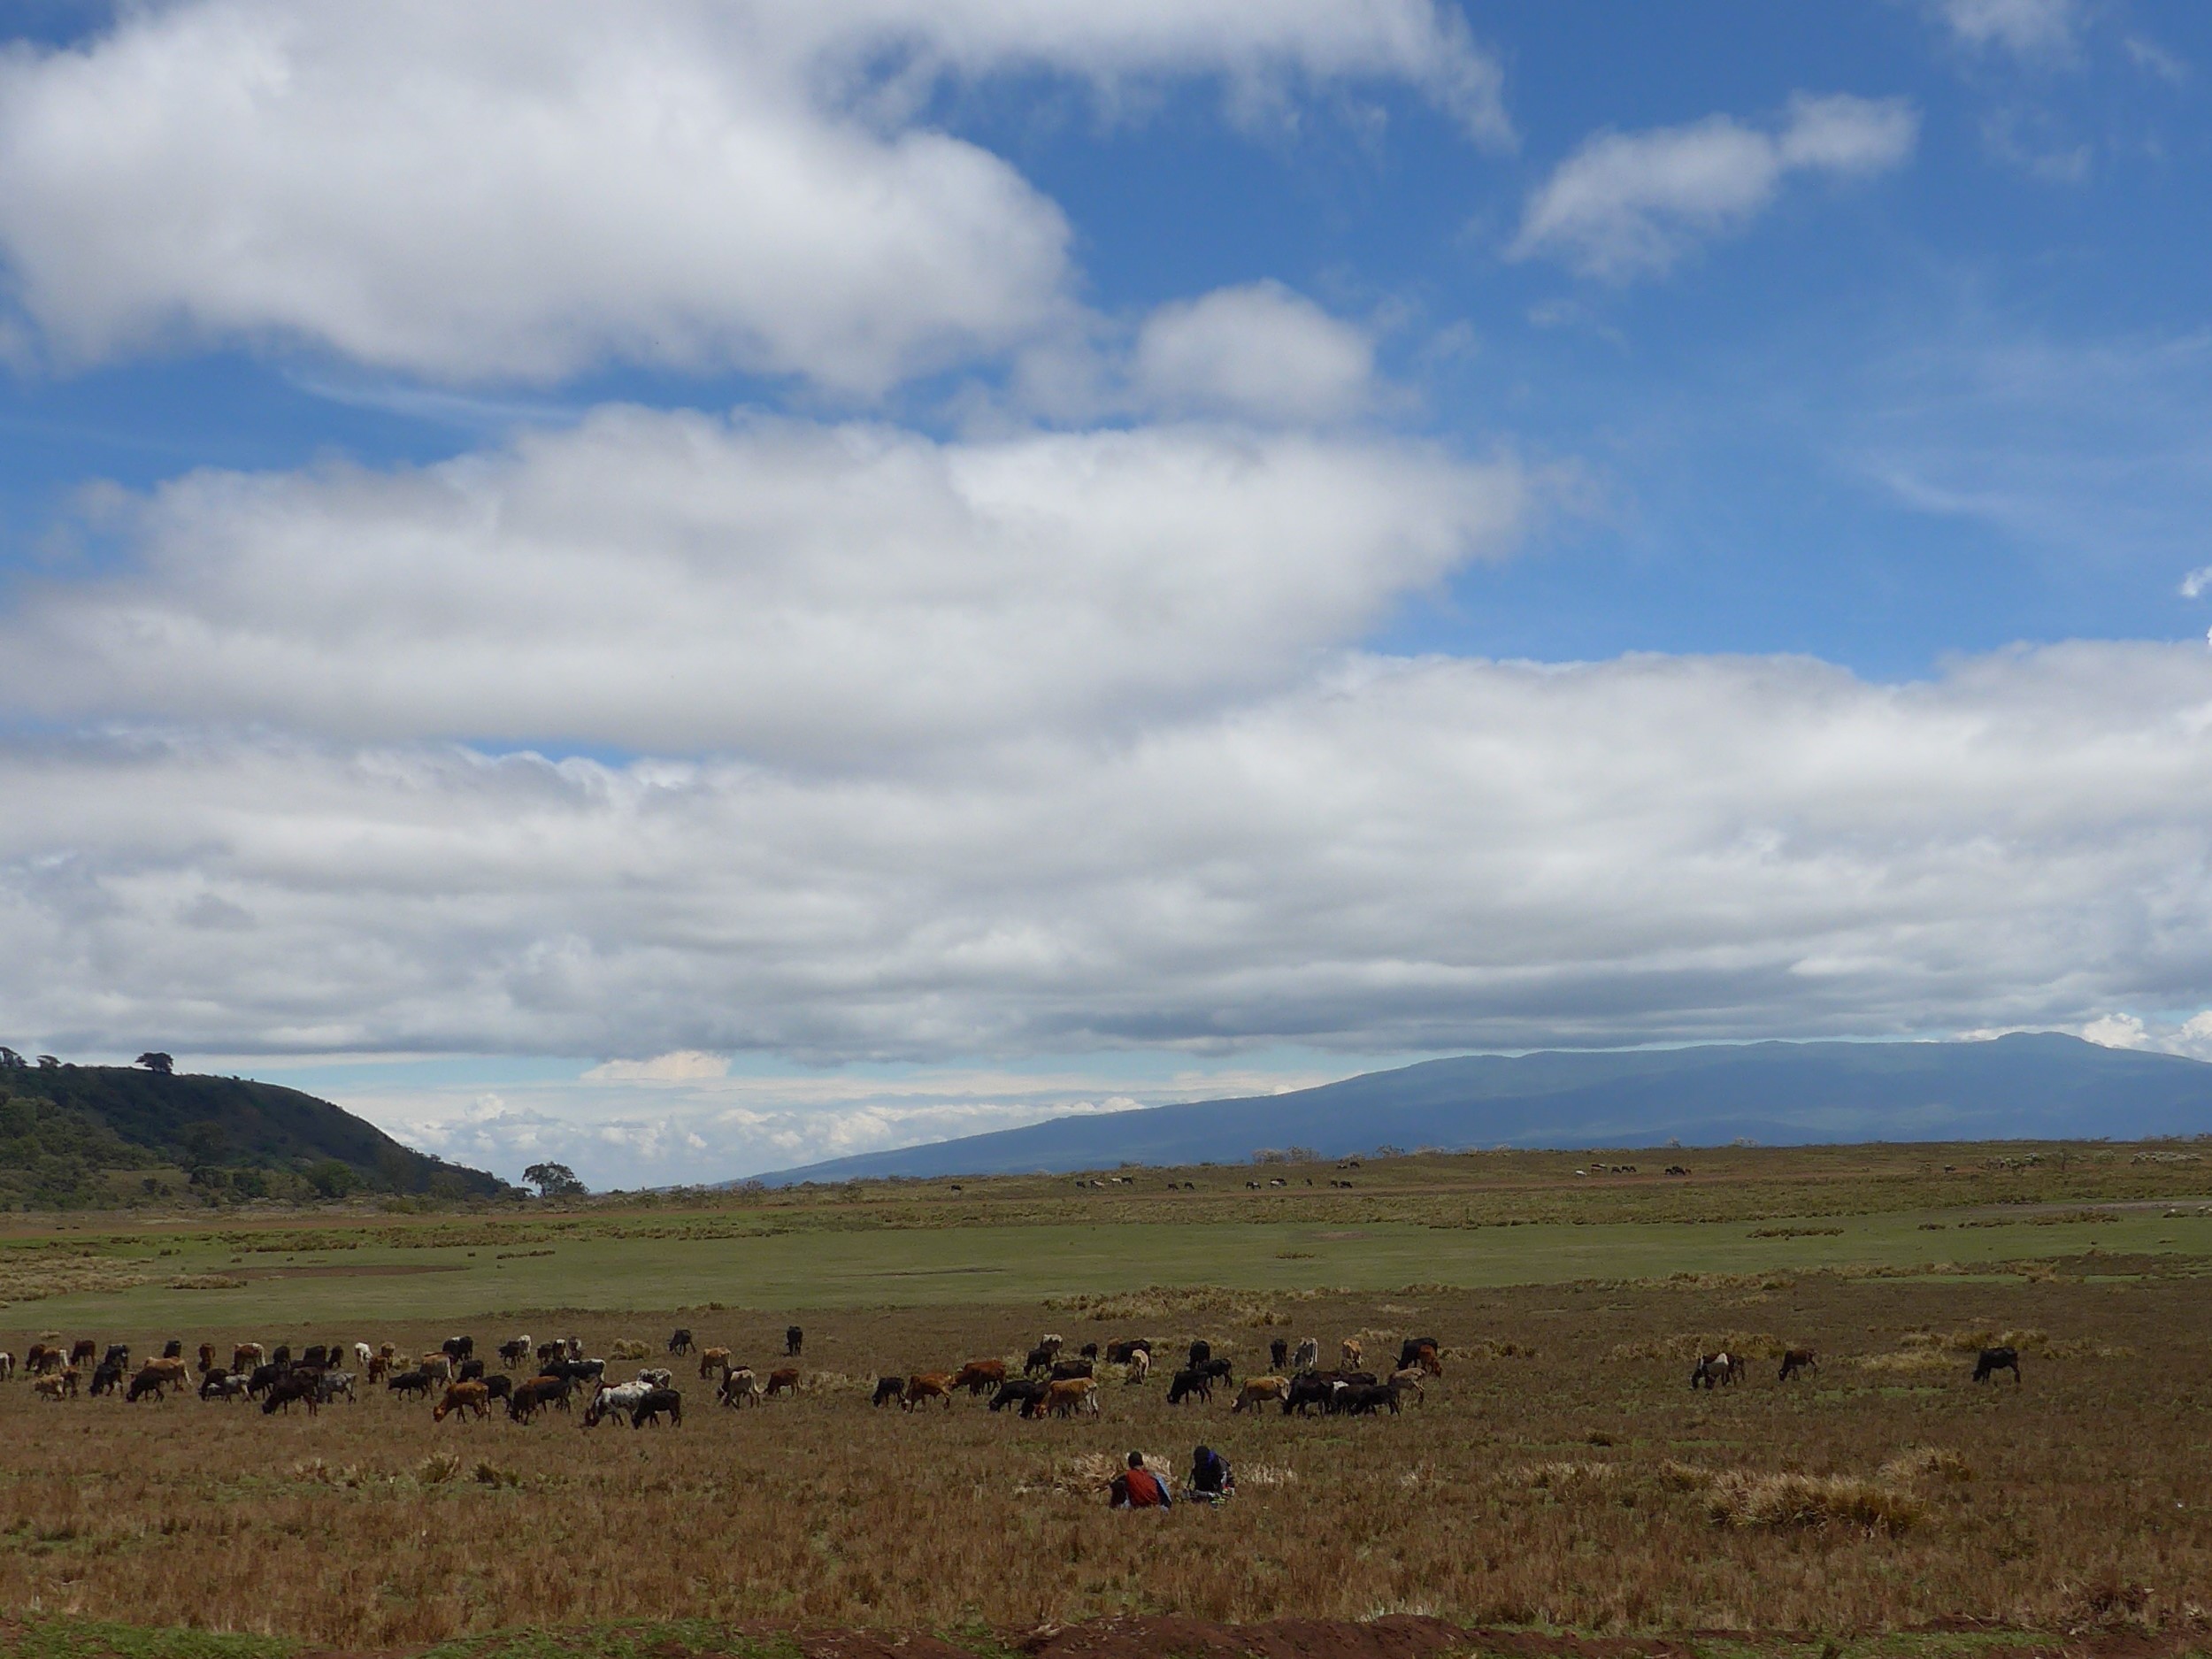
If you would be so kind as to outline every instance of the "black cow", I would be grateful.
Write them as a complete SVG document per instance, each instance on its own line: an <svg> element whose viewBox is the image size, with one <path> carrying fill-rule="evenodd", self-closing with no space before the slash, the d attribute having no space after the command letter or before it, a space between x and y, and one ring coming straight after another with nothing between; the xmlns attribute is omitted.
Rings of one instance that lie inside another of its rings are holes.
<svg viewBox="0 0 2212 1659"><path fill-rule="evenodd" d="M1231 1360L1225 1356L1217 1356L1206 1361L1194 1368L1212 1381L1226 1382L1232 1376L1233 1369Z"/></svg>
<svg viewBox="0 0 2212 1659"><path fill-rule="evenodd" d="M1100 1346L1095 1342L1089 1342L1083 1345L1079 1351L1080 1357L1094 1362L1100 1358Z"/></svg>
<svg viewBox="0 0 2212 1659"><path fill-rule="evenodd" d="M482 1359L472 1356L461 1360L455 1377L456 1381L482 1380L486 1373L486 1364Z"/></svg>
<svg viewBox="0 0 2212 1659"><path fill-rule="evenodd" d="M319 1371L327 1369L332 1363L326 1345L316 1344L307 1347L298 1361L300 1366Z"/></svg>
<svg viewBox="0 0 2212 1659"><path fill-rule="evenodd" d="M786 1356L795 1357L801 1355L803 1342L803 1330L796 1324L787 1326L786 1333Z"/></svg>
<svg viewBox="0 0 2212 1659"><path fill-rule="evenodd" d="M112 1365L119 1371L128 1370L130 1363L130 1351L127 1344L118 1343L110 1345L100 1363L102 1368Z"/></svg>
<svg viewBox="0 0 2212 1659"><path fill-rule="evenodd" d="M522 1339L511 1339L499 1346L498 1354L503 1366L511 1370L532 1356L531 1348L527 1341Z"/></svg>
<svg viewBox="0 0 2212 1659"><path fill-rule="evenodd" d="M1271 1340L1270 1354L1271 1369L1277 1373L1285 1372L1287 1369L1289 1352L1289 1345L1286 1339L1279 1337Z"/></svg>
<svg viewBox="0 0 2212 1659"><path fill-rule="evenodd" d="M872 1406L879 1407L900 1400L905 1385L904 1378L894 1375L879 1376L872 1398Z"/></svg>
<svg viewBox="0 0 2212 1659"><path fill-rule="evenodd" d="M666 1351L672 1355L687 1355L694 1351L694 1333L690 1327L679 1327L672 1333L666 1345Z"/></svg>
<svg viewBox="0 0 2212 1659"><path fill-rule="evenodd" d="M165 1341L162 1352L161 1358L180 1358L182 1355L182 1340L172 1338Z"/></svg>
<svg viewBox="0 0 2212 1659"><path fill-rule="evenodd" d="M288 1414L289 1406L296 1402L305 1403L311 1417L318 1413L320 1402L319 1375L305 1371L287 1372L270 1390L260 1407L265 1417L283 1409Z"/></svg>
<svg viewBox="0 0 2212 1659"><path fill-rule="evenodd" d="M288 1362L282 1363L269 1362L256 1366L250 1374L246 1390L250 1397L257 1398L274 1386L277 1381L290 1371Z"/></svg>
<svg viewBox="0 0 2212 1659"><path fill-rule="evenodd" d="M512 1379L504 1374L495 1374L484 1378L488 1402L493 1400L511 1400L513 1387Z"/></svg>
<svg viewBox="0 0 2212 1659"><path fill-rule="evenodd" d="M1050 1372L1056 1361L1056 1349L1049 1345L1039 1345L1029 1351L1025 1361L1024 1372L1025 1376L1041 1372Z"/></svg>
<svg viewBox="0 0 2212 1659"><path fill-rule="evenodd" d="M1441 1345L1435 1337L1409 1337L1402 1343L1396 1369L1401 1371L1414 1368L1420 1363L1422 1351L1425 1348L1433 1353L1440 1354Z"/></svg>
<svg viewBox="0 0 2212 1659"><path fill-rule="evenodd" d="M1175 1405L1194 1395L1205 1402L1210 1402L1213 1379L1207 1371L1194 1368L1179 1371L1173 1375L1167 1400L1167 1404Z"/></svg>
<svg viewBox="0 0 2212 1659"><path fill-rule="evenodd" d="M402 1395L413 1394L426 1398L432 1386L432 1379L427 1372L419 1368L414 1370L392 1374L388 1380L388 1390Z"/></svg>
<svg viewBox="0 0 2212 1659"><path fill-rule="evenodd" d="M2011 1347L1980 1349L1972 1379L1978 1383L1991 1379L1997 1371L2010 1369L2017 1384L2023 1380L2016 1349Z"/></svg>
<svg viewBox="0 0 2212 1659"><path fill-rule="evenodd" d="M1305 1373L1293 1379L1283 1403L1283 1414L1306 1416L1310 1407L1318 1405L1327 1411L1336 1391L1336 1384L1333 1379L1313 1373Z"/></svg>
<svg viewBox="0 0 2212 1659"><path fill-rule="evenodd" d="M1042 1405L1048 1392L1046 1385L1033 1381L1012 1379L1001 1385L989 1404L989 1409L995 1412L1010 1404L1018 1404L1022 1417L1033 1416L1035 1409Z"/></svg>
<svg viewBox="0 0 2212 1659"><path fill-rule="evenodd" d="M96 1396L114 1392L122 1386L124 1366L104 1360L96 1368L91 1380L89 1391L92 1395Z"/></svg>
<svg viewBox="0 0 2212 1659"><path fill-rule="evenodd" d="M1110 1363L1128 1364L1134 1354L1141 1350L1149 1354L1153 1344L1150 1339L1141 1338L1113 1341L1108 1344L1105 1352L1105 1357Z"/></svg>
<svg viewBox="0 0 2212 1659"><path fill-rule="evenodd" d="M1063 1381L1093 1377L1094 1373L1094 1361L1088 1358L1055 1362L1050 1367L1049 1380Z"/></svg>
<svg viewBox="0 0 2212 1659"><path fill-rule="evenodd" d="M472 1336L461 1335L446 1339L441 1345L441 1348L456 1364L473 1355L473 1341Z"/></svg>
<svg viewBox="0 0 2212 1659"><path fill-rule="evenodd" d="M1203 1367L1211 1356L1210 1344L1205 1340L1200 1339L1191 1341L1187 1352L1187 1365L1194 1370Z"/></svg>
<svg viewBox="0 0 2212 1659"><path fill-rule="evenodd" d="M290 1365L292 1359L292 1353L288 1345L280 1344L270 1356L270 1363L280 1368L286 1368Z"/></svg>
<svg viewBox="0 0 2212 1659"><path fill-rule="evenodd" d="M680 1426L682 1415L681 1396L679 1391L666 1387L656 1387L649 1390L633 1410L631 1423L634 1429L641 1427L649 1422L657 1422L661 1415L666 1414L672 1426Z"/></svg>
<svg viewBox="0 0 2212 1659"><path fill-rule="evenodd" d="M569 1386L565 1379L547 1376L541 1376L514 1387L509 1402L509 1415L511 1420L526 1423L541 1409L554 1404L566 1405Z"/></svg>
<svg viewBox="0 0 2212 1659"><path fill-rule="evenodd" d="M1339 1413L1353 1416L1372 1414L1385 1408L1395 1416L1401 1409L1398 1391L1386 1385L1346 1385L1338 1389L1331 1408Z"/></svg>

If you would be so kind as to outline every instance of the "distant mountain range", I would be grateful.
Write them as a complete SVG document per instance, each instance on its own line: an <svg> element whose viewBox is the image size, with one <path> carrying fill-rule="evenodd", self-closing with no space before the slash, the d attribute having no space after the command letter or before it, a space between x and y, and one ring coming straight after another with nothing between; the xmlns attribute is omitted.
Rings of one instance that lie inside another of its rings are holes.
<svg viewBox="0 0 2212 1659"><path fill-rule="evenodd" d="M1606 1148L1721 1144L1743 1138L1766 1144L1985 1139L2123 1139L2212 1132L2212 1064L2173 1056L2114 1049L2058 1033L2028 1033L1981 1041L1761 1043L1625 1052L1557 1052L1437 1060L1285 1094L1056 1118L1022 1128L834 1160L758 1177L772 1185L875 1177L972 1175L1248 1161L1258 1149L1303 1147L1331 1158L1377 1148Z"/></svg>
<svg viewBox="0 0 2212 1659"><path fill-rule="evenodd" d="M161 1179L151 1172L172 1168L191 1172L191 1185L204 1192L236 1196L328 1196L359 1189L456 1197L503 1193L507 1186L494 1175L415 1151L333 1102L287 1087L231 1077L165 1074L127 1066L0 1065L0 1191L40 1204L96 1203L128 1189L118 1178Z"/></svg>

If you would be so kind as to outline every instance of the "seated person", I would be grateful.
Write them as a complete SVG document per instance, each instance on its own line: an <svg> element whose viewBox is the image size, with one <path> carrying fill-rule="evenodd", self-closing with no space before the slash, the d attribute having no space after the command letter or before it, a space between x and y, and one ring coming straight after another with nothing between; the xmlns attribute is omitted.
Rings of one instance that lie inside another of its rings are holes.
<svg viewBox="0 0 2212 1659"><path fill-rule="evenodd" d="M1195 1450L1186 1496L1193 1500L1216 1504L1235 1494L1235 1480L1228 1462L1217 1453L1202 1444Z"/></svg>
<svg viewBox="0 0 2212 1659"><path fill-rule="evenodd" d="M1115 1477L1110 1486L1110 1504L1114 1509L1166 1509L1171 1507L1171 1497L1166 1483L1145 1467L1141 1453L1133 1451L1127 1455L1125 1470Z"/></svg>

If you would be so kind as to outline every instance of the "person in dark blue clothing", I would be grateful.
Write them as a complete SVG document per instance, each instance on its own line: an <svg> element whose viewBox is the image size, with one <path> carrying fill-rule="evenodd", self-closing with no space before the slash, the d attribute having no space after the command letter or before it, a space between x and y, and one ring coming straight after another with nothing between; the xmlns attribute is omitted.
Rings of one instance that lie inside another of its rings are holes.
<svg viewBox="0 0 2212 1659"><path fill-rule="evenodd" d="M1209 1448L1202 1445L1195 1449L1188 1486L1185 1495L1190 1500L1210 1503L1218 1503L1235 1494L1234 1476L1226 1460Z"/></svg>

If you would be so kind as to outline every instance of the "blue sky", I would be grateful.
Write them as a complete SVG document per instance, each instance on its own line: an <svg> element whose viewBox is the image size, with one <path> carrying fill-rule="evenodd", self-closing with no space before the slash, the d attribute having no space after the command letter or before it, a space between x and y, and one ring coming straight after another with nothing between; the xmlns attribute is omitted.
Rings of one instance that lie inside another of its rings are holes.
<svg viewBox="0 0 2212 1659"><path fill-rule="evenodd" d="M1928 1036L2043 1024L2196 1052L2212 1034L2206 881L2207 410L2212 340L2204 299L2212 18L2124 0L1917 0L1808 6L1164 4L1113 17L871 0L810 10L660 0L618 25L589 6L380 9L199 0L128 10L36 0L0 67L0 915L27 948L0 974L0 1041L93 1057L150 1045L325 1089L424 1141L507 1171L551 1148L600 1183L724 1175L1061 1110L1278 1087L1440 1050L1780 1035Z"/></svg>

